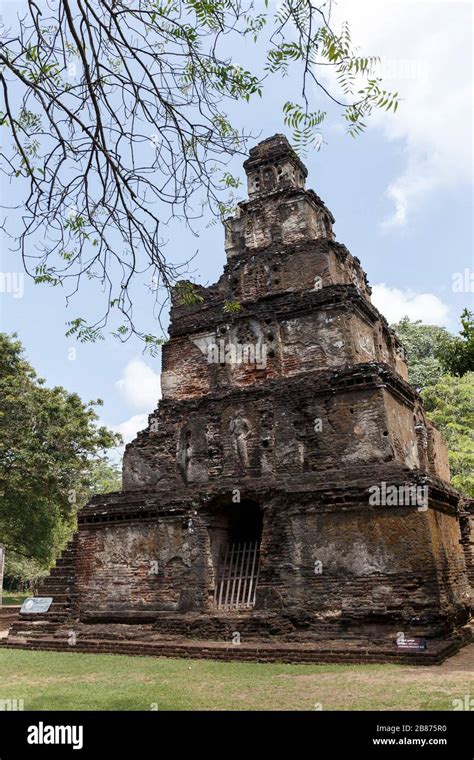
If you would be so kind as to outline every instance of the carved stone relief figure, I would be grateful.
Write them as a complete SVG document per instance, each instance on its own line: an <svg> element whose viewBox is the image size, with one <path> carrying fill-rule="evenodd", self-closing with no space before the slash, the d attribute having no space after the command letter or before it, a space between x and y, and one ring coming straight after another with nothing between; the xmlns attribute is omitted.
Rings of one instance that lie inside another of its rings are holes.
<svg viewBox="0 0 474 760"><path fill-rule="evenodd" d="M236 417L229 422L229 432L231 433L234 450L236 451L240 464L244 468L248 467L249 463L247 440L251 431L251 426L249 421L243 417Z"/></svg>
<svg viewBox="0 0 474 760"><path fill-rule="evenodd" d="M273 167L266 167L263 171L263 178L264 186L265 190L270 191L274 189L275 185L275 176Z"/></svg>
<svg viewBox="0 0 474 760"><path fill-rule="evenodd" d="M178 469L185 483L194 482L203 482L208 480L208 472L206 463L203 459L203 454L207 449L205 433L200 427L200 421L195 421L190 427L186 426L180 432L177 449L177 463Z"/></svg>

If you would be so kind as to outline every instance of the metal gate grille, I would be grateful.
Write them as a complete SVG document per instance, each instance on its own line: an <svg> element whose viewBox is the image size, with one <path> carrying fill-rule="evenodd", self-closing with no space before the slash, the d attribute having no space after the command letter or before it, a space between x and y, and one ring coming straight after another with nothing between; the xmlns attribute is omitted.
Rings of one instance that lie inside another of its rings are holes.
<svg viewBox="0 0 474 760"><path fill-rule="evenodd" d="M259 541L254 542L234 543L226 546L225 553L220 564L220 570L216 584L215 601L218 609L249 609L254 608L259 569Z"/></svg>

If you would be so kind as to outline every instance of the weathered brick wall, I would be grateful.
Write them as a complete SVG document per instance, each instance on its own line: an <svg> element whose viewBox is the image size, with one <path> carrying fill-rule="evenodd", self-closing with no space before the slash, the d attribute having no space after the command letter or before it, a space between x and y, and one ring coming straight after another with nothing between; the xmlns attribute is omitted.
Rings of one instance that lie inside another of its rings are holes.
<svg viewBox="0 0 474 760"><path fill-rule="evenodd" d="M428 423L427 426L428 448L428 467L429 471L435 474L442 479L449 482L450 478L450 472L448 454L446 443L440 431Z"/></svg>
<svg viewBox="0 0 474 760"><path fill-rule="evenodd" d="M200 309L181 315L171 329L171 341L163 348L163 364L162 383L163 397L177 400L205 395L220 387L263 383L275 377L284 377L295 372L318 371L325 368L375 360L385 363L405 378L406 374L404 362L397 353L397 341L378 314L351 284L284 293L268 302L263 300L243 308L241 313L231 316L224 314L224 301L203 305ZM209 350L213 345L249 344L264 347L264 362L216 364Z"/></svg>
<svg viewBox="0 0 474 760"><path fill-rule="evenodd" d="M270 246L254 252L249 252L245 248L233 259L229 261L216 287L202 290L201 294L207 302L219 295L245 303L254 301L260 298L286 292L307 290L339 284L351 284L357 287L367 300L370 300L370 289L365 275L358 260L352 256L346 247L334 241L323 238L310 242L303 242L293 245Z"/></svg>
<svg viewBox="0 0 474 760"><path fill-rule="evenodd" d="M420 459L417 436L415 430L414 405L408 404L384 390L384 399L386 415L386 419L384 431L391 447L395 458L413 468L420 466Z"/></svg>
<svg viewBox="0 0 474 760"><path fill-rule="evenodd" d="M187 524L179 518L162 518L157 521L148 521L117 524L84 526L80 532L78 549L77 590L80 600L81 614L84 620L98 613L103 616L108 613L153 611L164 610L170 611L191 609L202 603L207 594L209 568L199 536L188 529Z"/></svg>
<svg viewBox="0 0 474 760"><path fill-rule="evenodd" d="M274 543L268 538L269 550L265 550L257 603L260 608L279 605L294 617L336 627L357 625L360 630L369 630L371 625L384 625L392 628L393 635L405 626L411 629L421 627L426 631L446 632L452 621L466 621L468 617L468 602L465 567L458 545L460 534L456 516L432 510L421 512L414 508L370 507L365 504L347 511L292 508L288 520L280 513L276 518L278 525L278 541Z"/></svg>
<svg viewBox="0 0 474 760"><path fill-rule="evenodd" d="M229 260L238 255L243 249L250 250L264 248L271 245L292 245L304 241L316 240L322 238L332 239L331 229L327 223L327 216L324 209L311 194L303 190L295 189L285 191L280 197L270 196L240 204L240 214L233 219L226 220L226 236L225 247Z"/></svg>
<svg viewBox="0 0 474 760"><path fill-rule="evenodd" d="M474 607L474 499L465 498L462 502L462 508L460 517L461 543L465 559L467 575L470 585L471 607Z"/></svg>
<svg viewBox="0 0 474 760"><path fill-rule="evenodd" d="M360 365L360 374L345 370L336 376L329 371L302 377L296 374L285 382L276 378L270 390L273 403L268 403L269 386L255 384L234 390L231 405L225 386L211 396L176 403L162 402L158 413L151 418L151 426L126 448L124 460L124 490L154 486L161 487L168 481L178 484L213 482L220 478L265 477L280 479L287 473L315 472L340 468L344 465L393 461L445 478L446 470L440 453L437 458L432 456L430 427L420 412L419 402L412 389L387 371L384 382L371 365Z"/></svg>
<svg viewBox="0 0 474 760"><path fill-rule="evenodd" d="M465 561L459 549L460 529L454 506L430 498L430 509L422 511L412 507L369 506L367 489L359 484L371 482L367 473L351 477L352 493L329 483L319 491L298 492L297 479L292 494L275 494L270 490L251 494L261 506L263 523L260 576L256 612L277 614L289 621L290 629L343 632L355 625L360 635L383 630L388 637L405 628L433 636L444 634L467 620L469 601ZM225 515L230 503L216 511L205 491L186 515L162 516L113 523L82 525L79 535L76 587L83 621L110 619L123 622L147 613L185 613L192 612L214 614L213 603L219 550L225 541ZM393 483L395 473L387 471L381 476ZM98 499L94 510L99 520L102 510ZM224 533L219 544L219 525ZM262 631L268 624L261 619Z"/></svg>
<svg viewBox="0 0 474 760"><path fill-rule="evenodd" d="M233 478L270 476L279 479L289 472L307 472L341 468L344 464L382 462L394 459L415 467L416 447L413 416L404 404L377 387L371 377L372 387L326 389L315 378L310 382L304 380L275 383L270 406L264 388L259 394L244 389L231 406L226 395L182 403L181 407L170 403L161 403L156 430L150 429L127 447L124 459L124 490L161 485L173 479L177 484L203 483L224 477ZM404 413L408 422L404 437L396 432ZM395 422L387 418L388 409Z"/></svg>
<svg viewBox="0 0 474 760"><path fill-rule="evenodd" d="M432 550L437 572L439 591L439 605L440 609L447 619L451 618L455 623L465 622L469 619L470 601L469 579L467 572L465 556L461 549L461 532L458 512L454 517L443 510L432 509L426 515L430 529Z"/></svg>

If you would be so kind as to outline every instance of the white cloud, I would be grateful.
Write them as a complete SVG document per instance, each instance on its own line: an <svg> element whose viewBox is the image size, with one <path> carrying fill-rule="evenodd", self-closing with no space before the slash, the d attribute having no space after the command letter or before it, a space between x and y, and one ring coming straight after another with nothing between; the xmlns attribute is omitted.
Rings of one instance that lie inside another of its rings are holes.
<svg viewBox="0 0 474 760"><path fill-rule="evenodd" d="M161 396L160 375L156 372L141 359L136 358L128 362L123 371L122 377L116 382L116 386L128 404L139 412L128 419L114 426L110 426L114 431L122 434L124 445L135 439L138 432L146 428L148 424L148 417L156 407ZM119 461L123 455L124 446L120 446L115 448L111 454L112 459Z"/></svg>
<svg viewBox="0 0 474 760"><path fill-rule="evenodd" d="M129 419L113 427L114 431L119 433L122 435L125 445L135 438L138 432L146 428L148 424L148 414L138 414L133 416Z"/></svg>
<svg viewBox="0 0 474 760"><path fill-rule="evenodd" d="M107 425L103 423L107 428L122 435L123 441L121 445L109 449L108 454L111 462L121 465L125 447L126 444L134 440L139 432L147 427L148 423L148 414L144 413L132 416L130 419L116 425Z"/></svg>
<svg viewBox="0 0 474 760"><path fill-rule="evenodd" d="M161 397L160 376L141 359L133 359L125 367L122 378L116 382L116 386L122 394L131 407L139 411L151 413L156 408L158 401Z"/></svg>
<svg viewBox="0 0 474 760"><path fill-rule="evenodd" d="M425 2L410 0L357 0L341 0L333 6L331 24L336 31L342 20L349 20L352 38L362 54L379 55L382 59L380 72L388 90L397 91L402 99L397 114L378 112L371 117L368 124L383 131L389 140L401 141L402 150L400 171L387 188L387 196L393 201L394 211L383 223L383 227L402 226L438 190L470 182L472 174L472 4L456 0L432 0Z"/></svg>
<svg viewBox="0 0 474 760"><path fill-rule="evenodd" d="M394 323L407 316L412 320L420 320L424 323L445 326L449 326L449 308L436 295L429 293L417 293L409 289L403 290L392 288L380 282L372 287L372 302L390 323Z"/></svg>

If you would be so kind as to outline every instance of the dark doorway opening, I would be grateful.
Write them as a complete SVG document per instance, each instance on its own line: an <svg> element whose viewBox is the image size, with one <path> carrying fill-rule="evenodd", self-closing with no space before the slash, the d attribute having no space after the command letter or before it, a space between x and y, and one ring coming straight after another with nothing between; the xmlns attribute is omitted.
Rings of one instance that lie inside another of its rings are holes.
<svg viewBox="0 0 474 760"><path fill-rule="evenodd" d="M254 608L260 563L260 546L263 524L261 511L257 502L250 500L243 500L238 503L226 503L216 504L212 512L210 524L211 551L215 577L214 596L214 603L217 608L223 610L237 610Z"/></svg>
<svg viewBox="0 0 474 760"><path fill-rule="evenodd" d="M245 500L240 503L231 505L228 509L228 535L230 543L254 542L257 541L260 543L262 531L262 517L259 505L255 501Z"/></svg>

